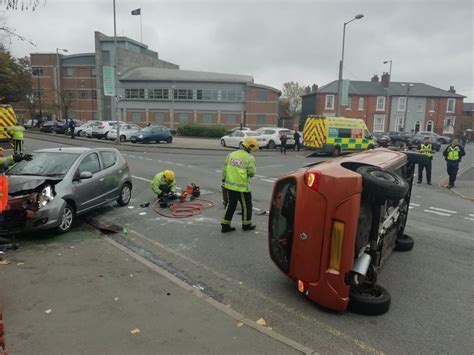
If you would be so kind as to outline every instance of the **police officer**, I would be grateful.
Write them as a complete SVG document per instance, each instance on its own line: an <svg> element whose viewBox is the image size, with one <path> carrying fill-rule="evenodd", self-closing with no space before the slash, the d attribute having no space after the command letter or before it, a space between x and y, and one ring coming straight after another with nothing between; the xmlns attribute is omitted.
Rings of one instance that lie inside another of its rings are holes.
<svg viewBox="0 0 474 355"><path fill-rule="evenodd" d="M70 137L71 139L75 139L75 127L76 127L75 123L73 119L70 119L69 122L68 126L70 133Z"/></svg>
<svg viewBox="0 0 474 355"><path fill-rule="evenodd" d="M447 171L449 178L449 183L447 188L451 188L455 186L454 185L457 175L459 167L459 163L461 162L461 159L465 154L464 148L460 145L458 139L452 139L451 144L444 150L443 155L447 162Z"/></svg>
<svg viewBox="0 0 474 355"><path fill-rule="evenodd" d="M426 177L428 185L432 185L431 180L432 164L433 154L432 145L429 141L429 137L425 137L422 142L417 148L419 152L428 158L424 163L418 163L418 184L421 184L423 179L423 170L426 169Z"/></svg>
<svg viewBox="0 0 474 355"><path fill-rule="evenodd" d="M257 227L251 223L252 215L252 199L249 178L254 177L256 173L256 166L255 159L250 153L258 150L258 145L257 140L253 137L246 137L242 144L242 148L227 155L224 166L222 176L223 182L228 194L228 203L225 210L225 214L221 223L221 232L224 233L235 231L235 228L230 225L238 203L239 201L242 209L242 230L247 231L253 230Z"/></svg>
<svg viewBox="0 0 474 355"><path fill-rule="evenodd" d="M176 187L175 174L172 170L165 170L157 174L156 174L151 183L152 190L160 199L166 195L176 192Z"/></svg>
<svg viewBox="0 0 474 355"><path fill-rule="evenodd" d="M7 128L7 130L9 134L12 138L14 142L14 153L21 153L23 149L24 133L25 130L24 127L17 125Z"/></svg>

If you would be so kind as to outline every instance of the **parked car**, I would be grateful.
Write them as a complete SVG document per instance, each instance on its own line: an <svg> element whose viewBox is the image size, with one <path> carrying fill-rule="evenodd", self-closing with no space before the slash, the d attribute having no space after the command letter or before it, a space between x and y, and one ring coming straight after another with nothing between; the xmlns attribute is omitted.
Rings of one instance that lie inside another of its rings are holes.
<svg viewBox="0 0 474 355"><path fill-rule="evenodd" d="M54 128L59 124L63 124L63 121L55 120L50 120L52 121L47 121L43 122L40 128L40 131L43 132L48 133L52 133Z"/></svg>
<svg viewBox="0 0 474 355"><path fill-rule="evenodd" d="M373 131L372 136L376 141L377 145L381 147L387 147L390 145L391 141L390 137L387 134L379 132L374 132Z"/></svg>
<svg viewBox="0 0 474 355"><path fill-rule="evenodd" d="M87 128L91 127L96 124L101 122L96 120L95 120L91 120L81 124L80 126L76 126L75 131L75 135L78 136L82 136L80 137L86 136L86 132Z"/></svg>
<svg viewBox="0 0 474 355"><path fill-rule="evenodd" d="M432 146L432 150L436 151L440 151L441 147L441 143L435 138L431 136L414 135L411 139L408 145L409 150L410 149L416 149L419 144L426 138L428 138L429 142Z"/></svg>
<svg viewBox="0 0 474 355"><path fill-rule="evenodd" d="M152 142L159 143L162 141L168 143L172 143L173 139L172 135L168 128L159 126L147 126L131 136L129 140L133 143L150 143Z"/></svg>
<svg viewBox="0 0 474 355"><path fill-rule="evenodd" d="M36 119L32 119L28 120L24 125L25 130L26 129L30 129L37 126L38 124L38 120Z"/></svg>
<svg viewBox="0 0 474 355"><path fill-rule="evenodd" d="M355 312L373 315L382 314L389 310L391 297L388 291L377 283L377 274L393 250L406 251L413 249L414 239L404 234L409 211L410 198L416 163L424 162L428 158L417 152L401 152L377 148L338 159L309 165L279 178L274 187L270 208L268 234L270 256L279 269L295 282L299 292L318 304L336 311L345 311L348 306Z"/></svg>
<svg viewBox="0 0 474 355"><path fill-rule="evenodd" d="M241 130L235 130L231 134L223 136L220 141L222 147L231 147L238 148L242 147L242 143L246 137L255 137L260 148L266 147L267 143L264 136L263 138L259 133L255 131L247 130L239 131Z"/></svg>
<svg viewBox="0 0 474 355"><path fill-rule="evenodd" d="M69 119L66 121L62 121L55 126L52 131L52 133L59 134L68 134L69 130L69 124L70 120L73 120L76 126L76 128L82 125L84 122L77 119Z"/></svg>
<svg viewBox="0 0 474 355"><path fill-rule="evenodd" d="M82 147L64 147L35 151L31 161L23 161L16 164L7 171L9 183L9 198L6 211L2 214L4 219L0 227L0 234L8 234L43 229L55 229L61 233L68 232L77 216L96 208L115 201L121 206L127 205L131 198L132 180L128 165L126 161L118 150L111 148L100 148L94 149Z"/></svg>
<svg viewBox="0 0 474 355"><path fill-rule="evenodd" d="M271 149L275 149L276 147L281 145L280 136L283 131L287 137L287 146L290 147L294 146L295 142L293 137L293 133L289 129L276 127L263 127L256 130L256 132L260 133L262 137L264 137L267 143L267 148Z"/></svg>
<svg viewBox="0 0 474 355"><path fill-rule="evenodd" d="M450 142L451 141L451 137L439 135L439 134L432 132L419 132L418 135L432 137L439 141L439 143L444 144L446 144Z"/></svg>
<svg viewBox="0 0 474 355"><path fill-rule="evenodd" d="M91 132L92 137L100 139L104 138L107 139L107 136L110 131L115 130L116 130L117 125L117 121L99 121L99 123L95 125L92 126L92 134ZM124 124L125 124L125 122L119 121L119 123Z"/></svg>
<svg viewBox="0 0 474 355"><path fill-rule="evenodd" d="M388 135L391 140L391 143L394 145L398 145L403 142L404 143L408 145L408 144L410 141L412 135L410 133L404 132L403 132L390 131L385 134Z"/></svg>
<svg viewBox="0 0 474 355"><path fill-rule="evenodd" d="M121 124L119 129L120 131L120 142L122 142L129 141L132 135L136 135L142 128L140 126L133 124ZM114 130L113 131L109 131L107 138L107 139L112 140L116 140L117 138L117 132L118 131Z"/></svg>
<svg viewBox="0 0 474 355"><path fill-rule="evenodd" d="M85 128L85 136L88 138L92 138L93 136L92 137L94 127L100 125L101 123L101 121L97 121L93 123Z"/></svg>

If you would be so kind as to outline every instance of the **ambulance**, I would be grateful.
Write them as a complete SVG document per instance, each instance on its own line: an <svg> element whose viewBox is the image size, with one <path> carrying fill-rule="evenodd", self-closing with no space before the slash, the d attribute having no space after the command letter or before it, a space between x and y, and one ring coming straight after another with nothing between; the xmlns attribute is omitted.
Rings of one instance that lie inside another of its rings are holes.
<svg viewBox="0 0 474 355"><path fill-rule="evenodd" d="M16 115L11 105L0 105L0 151L13 148L13 142L11 138L7 133L8 126L9 127L17 125L17 120Z"/></svg>
<svg viewBox="0 0 474 355"><path fill-rule="evenodd" d="M365 123L362 119L338 117L333 117L313 116L309 115L306 121L303 132L303 145L309 149L315 150L315 153L322 153L329 154L335 157L344 152L356 152L375 148L375 143Z"/></svg>

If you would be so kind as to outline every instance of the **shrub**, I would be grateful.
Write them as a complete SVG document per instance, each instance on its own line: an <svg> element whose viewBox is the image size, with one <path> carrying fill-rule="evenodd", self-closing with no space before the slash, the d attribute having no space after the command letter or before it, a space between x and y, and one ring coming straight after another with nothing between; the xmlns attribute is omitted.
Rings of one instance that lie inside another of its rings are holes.
<svg viewBox="0 0 474 355"><path fill-rule="evenodd" d="M218 125L212 126L204 126L188 124L178 127L177 131L178 135L182 136L197 137L202 137L219 138L225 135L228 131L223 127Z"/></svg>

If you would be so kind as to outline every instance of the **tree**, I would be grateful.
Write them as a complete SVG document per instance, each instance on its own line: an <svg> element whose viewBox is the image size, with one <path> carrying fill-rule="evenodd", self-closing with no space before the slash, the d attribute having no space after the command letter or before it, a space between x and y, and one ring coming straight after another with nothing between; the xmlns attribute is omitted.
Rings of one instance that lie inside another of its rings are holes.
<svg viewBox="0 0 474 355"><path fill-rule="evenodd" d="M8 103L23 103L30 100L27 98L32 94L31 75L31 69L29 60L27 57L18 59L15 58L7 51L0 49L0 97L3 102Z"/></svg>
<svg viewBox="0 0 474 355"><path fill-rule="evenodd" d="M297 82L290 81L292 82L287 82L283 84L282 97L288 101L287 105L289 105L287 109L290 117L294 119L298 118L301 112L301 108L302 98L300 96L304 94L304 87Z"/></svg>
<svg viewBox="0 0 474 355"><path fill-rule="evenodd" d="M58 93L58 97L61 103L60 107L56 107L58 111L62 110L63 117L66 121L67 123L69 112L72 106L76 100L75 101L74 91L68 90L62 90L57 92Z"/></svg>
<svg viewBox="0 0 474 355"><path fill-rule="evenodd" d="M46 0L0 0L0 4L2 5L6 5L6 10L12 10L27 11L32 10L30 11L35 11L36 9L41 3L46 4Z"/></svg>

